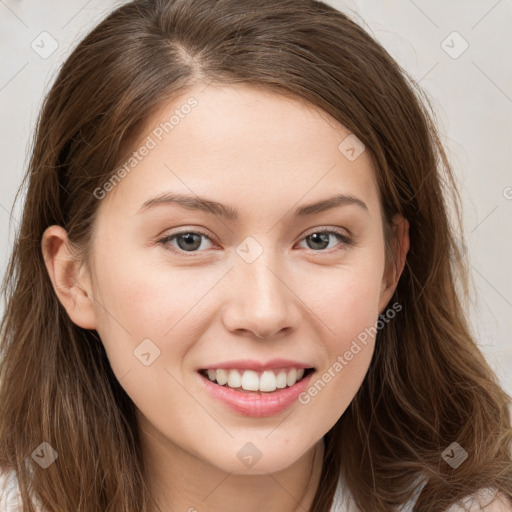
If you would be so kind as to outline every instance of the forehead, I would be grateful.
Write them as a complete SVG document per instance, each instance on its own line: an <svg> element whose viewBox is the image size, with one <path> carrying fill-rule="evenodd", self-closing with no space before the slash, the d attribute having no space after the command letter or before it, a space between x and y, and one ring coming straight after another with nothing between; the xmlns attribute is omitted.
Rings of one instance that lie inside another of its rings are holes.
<svg viewBox="0 0 512 512"><path fill-rule="evenodd" d="M108 194L105 203L121 198L125 207L129 205L132 213L152 196L169 191L212 197L243 210L243 204L251 204L251 199L258 198L260 208L262 199L267 198L269 206L278 202L291 206L332 195L336 192L364 196L369 207L377 208L378 196L375 175L369 156L363 150L355 159L347 157L346 148L352 145L359 154L361 148L347 129L321 109L302 100L271 91L245 85L223 86L203 84L190 89L160 106L147 118L131 151L138 159L125 162L125 176Z"/></svg>

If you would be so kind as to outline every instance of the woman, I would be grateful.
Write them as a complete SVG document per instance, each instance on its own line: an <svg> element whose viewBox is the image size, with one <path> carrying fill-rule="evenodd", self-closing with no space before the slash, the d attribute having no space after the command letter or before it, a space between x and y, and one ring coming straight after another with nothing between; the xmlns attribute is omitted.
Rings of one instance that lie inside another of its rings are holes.
<svg viewBox="0 0 512 512"><path fill-rule="evenodd" d="M7 306L2 328L0 455L10 508L17 499L28 506L30 494L40 510L121 511L286 511L395 510L439 511L467 504L487 510L512 510L509 400L476 346L455 288L455 280L467 278L447 215L448 198L458 205L451 169L418 89L378 43L344 15L322 3L303 0L192 0L136 0L117 9L82 41L63 66L41 112L27 178L28 188L22 221L5 282Z"/></svg>

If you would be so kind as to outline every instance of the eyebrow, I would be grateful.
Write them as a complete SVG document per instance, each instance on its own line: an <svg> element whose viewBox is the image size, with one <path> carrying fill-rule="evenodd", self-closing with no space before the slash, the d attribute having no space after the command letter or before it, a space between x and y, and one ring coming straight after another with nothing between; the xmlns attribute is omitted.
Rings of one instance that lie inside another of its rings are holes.
<svg viewBox="0 0 512 512"><path fill-rule="evenodd" d="M187 209L193 210L197 210L216 215L232 221L237 220L239 215L236 208L203 197L181 194L163 193L145 202L137 213L141 213L149 209L158 205L178 205ZM293 217L304 217L323 212L339 206L355 205L370 213L367 205L360 199L351 195L340 194L335 196L312 203L298 207L293 213Z"/></svg>

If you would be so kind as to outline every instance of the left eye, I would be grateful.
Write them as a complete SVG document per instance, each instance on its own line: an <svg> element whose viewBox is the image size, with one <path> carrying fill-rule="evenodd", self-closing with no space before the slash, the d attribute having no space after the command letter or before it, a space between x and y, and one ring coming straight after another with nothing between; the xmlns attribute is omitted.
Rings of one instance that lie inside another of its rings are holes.
<svg viewBox="0 0 512 512"><path fill-rule="evenodd" d="M346 246L351 244L350 238L346 235L340 232L333 230L323 229L325 230L318 230L312 233L303 238L303 240L309 240L312 244L313 247L310 246L310 248L319 249L323 250L329 247L323 245L325 244L329 245L329 237L333 236L337 238L339 242Z"/></svg>
<svg viewBox="0 0 512 512"><path fill-rule="evenodd" d="M196 250L201 247L203 238L212 243L211 239L207 234L200 232L185 231L167 236L157 242L176 252L203 252ZM342 242L340 250L345 246L350 245L351 241L348 236L335 230L318 230L304 237L302 240L309 241L308 246L312 249L318 249L314 252L324 251L322 250L329 248L329 237L333 236L337 238L339 242ZM169 243L176 240L177 250L175 244Z"/></svg>

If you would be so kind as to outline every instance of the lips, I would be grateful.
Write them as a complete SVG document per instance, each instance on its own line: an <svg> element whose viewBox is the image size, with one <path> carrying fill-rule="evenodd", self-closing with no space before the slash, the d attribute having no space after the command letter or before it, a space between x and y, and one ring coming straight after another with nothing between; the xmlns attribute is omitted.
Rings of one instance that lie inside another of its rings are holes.
<svg viewBox="0 0 512 512"><path fill-rule="evenodd" d="M305 370L309 368L313 368L314 364L303 363L289 359L275 359L265 362L260 362L256 360L244 359L239 360L223 361L206 366L197 370L205 370L212 369L210 370L222 369L252 370L258 372L262 372L266 370L280 369L285 368L285 369L294 368L299 369L303 368Z"/></svg>
<svg viewBox="0 0 512 512"><path fill-rule="evenodd" d="M262 417L275 415L280 413L298 403L298 398L307 388L316 370L311 369L305 371L304 376L290 387L287 387L270 392L256 391L246 391L241 388L235 389L213 382L200 371L198 373L203 389L230 409L238 414L254 417Z"/></svg>

